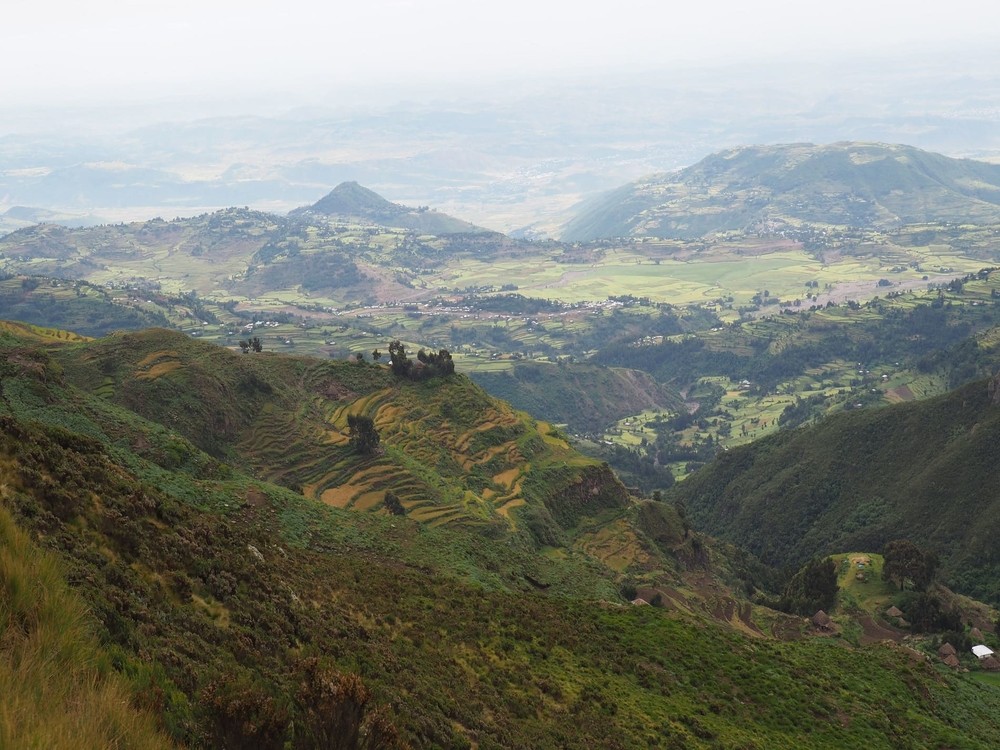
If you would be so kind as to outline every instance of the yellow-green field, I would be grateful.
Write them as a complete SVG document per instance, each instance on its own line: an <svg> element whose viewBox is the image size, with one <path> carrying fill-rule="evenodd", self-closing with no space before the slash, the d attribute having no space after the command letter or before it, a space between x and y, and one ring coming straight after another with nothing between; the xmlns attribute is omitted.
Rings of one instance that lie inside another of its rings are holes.
<svg viewBox="0 0 1000 750"><path fill-rule="evenodd" d="M884 560L880 554L853 552L834 555L832 558L837 566L839 597L839 605L843 608L855 609L881 615L891 604L892 597L898 592L894 585L882 579Z"/></svg>

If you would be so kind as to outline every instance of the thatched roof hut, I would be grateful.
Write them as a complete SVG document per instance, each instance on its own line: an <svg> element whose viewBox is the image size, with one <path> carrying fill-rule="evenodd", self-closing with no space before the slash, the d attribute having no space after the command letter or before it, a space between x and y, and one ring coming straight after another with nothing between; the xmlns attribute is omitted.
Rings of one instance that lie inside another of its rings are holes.
<svg viewBox="0 0 1000 750"><path fill-rule="evenodd" d="M632 599L631 604L637 606L641 606L645 605L647 606L651 603L642 598L637 598L633 600Z"/></svg>
<svg viewBox="0 0 1000 750"><path fill-rule="evenodd" d="M953 645L949 643L945 643L940 646L938 650L938 654L941 658L945 658L950 655L956 655L957 651Z"/></svg>
<svg viewBox="0 0 1000 750"><path fill-rule="evenodd" d="M988 671L1000 671L1000 661L994 656L989 656L980 660L979 664L982 669Z"/></svg>
<svg viewBox="0 0 1000 750"><path fill-rule="evenodd" d="M949 667L953 668L957 668L961 665L956 654L953 653L948 655L943 659L943 663Z"/></svg>
<svg viewBox="0 0 1000 750"><path fill-rule="evenodd" d="M970 631L970 638L977 641L983 641L983 634L981 630L977 627L973 627Z"/></svg>
<svg viewBox="0 0 1000 750"><path fill-rule="evenodd" d="M903 617L904 613L897 607L893 605L885 611L886 616L896 618Z"/></svg>
<svg viewBox="0 0 1000 750"><path fill-rule="evenodd" d="M822 610L818 610L813 616L811 620L813 625L819 628L825 629L829 629L831 625L831 618Z"/></svg>

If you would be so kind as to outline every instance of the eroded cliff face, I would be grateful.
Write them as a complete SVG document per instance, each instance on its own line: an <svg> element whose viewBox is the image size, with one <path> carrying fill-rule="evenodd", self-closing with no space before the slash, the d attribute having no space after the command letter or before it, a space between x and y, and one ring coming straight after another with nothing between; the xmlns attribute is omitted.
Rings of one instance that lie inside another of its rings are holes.
<svg viewBox="0 0 1000 750"><path fill-rule="evenodd" d="M570 476L563 486L549 495L544 502L555 519L565 528L569 528L577 524L583 517L594 515L606 509L626 506L629 500L628 491L607 465L592 466Z"/></svg>
<svg viewBox="0 0 1000 750"><path fill-rule="evenodd" d="M991 378L988 383L988 390L990 401L993 405L1000 405L1000 372L999 372Z"/></svg>

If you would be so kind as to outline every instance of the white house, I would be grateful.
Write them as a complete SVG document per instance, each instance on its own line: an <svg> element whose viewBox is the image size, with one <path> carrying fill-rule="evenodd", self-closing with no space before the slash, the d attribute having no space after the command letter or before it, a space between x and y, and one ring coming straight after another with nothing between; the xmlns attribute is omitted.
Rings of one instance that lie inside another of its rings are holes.
<svg viewBox="0 0 1000 750"><path fill-rule="evenodd" d="M984 659L988 657L993 656L994 652L988 647L984 645L980 644L972 647L972 651L974 655L980 659Z"/></svg>

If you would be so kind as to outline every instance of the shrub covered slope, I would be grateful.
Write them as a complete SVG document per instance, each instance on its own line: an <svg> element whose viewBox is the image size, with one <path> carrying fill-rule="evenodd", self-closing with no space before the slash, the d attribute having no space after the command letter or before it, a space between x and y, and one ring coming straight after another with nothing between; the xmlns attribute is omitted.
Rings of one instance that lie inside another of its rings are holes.
<svg viewBox="0 0 1000 750"><path fill-rule="evenodd" d="M1000 531L996 489L1000 480L997 446L1000 441L1000 407L997 403L997 380L978 381L938 398L879 409L844 412L801 430L784 431L726 453L673 489L672 497L683 502L699 528L748 548L769 563L798 565L813 556L849 549L878 549L892 539L907 538L936 551L942 557L944 578L952 588L992 602L1000 601L998 535Z"/></svg>
<svg viewBox="0 0 1000 750"><path fill-rule="evenodd" d="M31 337L13 327L0 334L0 484L4 509L45 553L59 558L110 669L126 682L131 704L158 715L163 730L181 745L196 747L325 747L336 736L345 747L990 747L1000 728L996 720L1000 692L937 670L891 645L850 648L837 638L784 643L764 635L747 609L733 599L712 572L719 553L688 530L674 507L662 503L634 503L603 467L574 454L558 433L491 399L458 375L424 382L395 381L387 368L253 354L239 356L160 331L66 344L57 335ZM348 415L369 415L385 449L363 454L350 442ZM677 603L673 611L628 605L617 593L625 579ZM704 598L717 590L717 609L749 613L740 626L697 606L684 584L699 580ZM5 730L16 744L29 736L21 716L7 717ZM380 504L391 489L405 512L399 516ZM15 625L6 620L0 642L10 643Z"/></svg>

